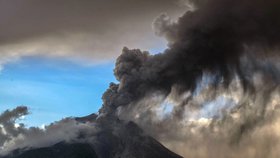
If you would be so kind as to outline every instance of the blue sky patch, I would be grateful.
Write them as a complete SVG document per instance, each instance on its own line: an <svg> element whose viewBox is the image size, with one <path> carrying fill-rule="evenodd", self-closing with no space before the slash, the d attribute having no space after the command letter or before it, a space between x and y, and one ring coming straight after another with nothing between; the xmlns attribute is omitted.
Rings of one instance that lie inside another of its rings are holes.
<svg viewBox="0 0 280 158"><path fill-rule="evenodd" d="M22 121L31 126L40 126L60 119L64 117L73 116L82 116L97 112L102 104L101 95L107 88L110 82L116 82L116 81L113 75L114 61L102 64L87 66L77 64L61 59L57 59L37 57L26 57L14 63L7 64L2 71L0 77L0 111L13 108L20 105L24 105L29 107L31 114Z"/></svg>

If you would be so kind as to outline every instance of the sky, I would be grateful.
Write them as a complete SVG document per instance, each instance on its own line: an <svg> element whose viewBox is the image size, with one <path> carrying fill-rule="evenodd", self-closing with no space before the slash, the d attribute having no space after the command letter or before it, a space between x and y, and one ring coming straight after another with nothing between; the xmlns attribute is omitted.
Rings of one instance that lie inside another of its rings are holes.
<svg viewBox="0 0 280 158"><path fill-rule="evenodd" d="M113 71L114 67L114 60L96 64L86 65L61 58L49 58L37 56L30 56L28 57L23 57L16 61L5 64L5 68L1 71L0 78L0 111L2 111L15 108L16 106L23 105L29 107L30 114L18 122L24 123L28 126L36 126L41 127L48 124L66 117L80 117L88 115L92 113L97 113L102 104L101 96L111 82L119 82L115 79ZM162 51L164 46L149 50L153 54Z"/></svg>
<svg viewBox="0 0 280 158"><path fill-rule="evenodd" d="M107 88L110 82L116 82L113 73L113 62L106 63L90 66L85 66L60 59L47 59L39 57L24 57L18 61L5 65L5 69L2 70L0 78L0 84L1 88L0 93L0 102L1 106L0 110L2 111L13 108L20 105L28 106L31 113L22 121L28 125L36 126L40 126L44 124L47 124L65 117L74 116L84 116L98 111L99 108L102 104L101 98L102 94Z"/></svg>
<svg viewBox="0 0 280 158"><path fill-rule="evenodd" d="M164 13L175 19L185 11L186 7L182 0L176 0L172 1L168 0L140 1L120 0L116 1L110 0L103 1L99 0L83 0L79 1L73 0L62 0L56 3L51 1L25 0L0 0L0 26L5 29L0 30L0 111L13 108L20 105L26 105L31 113L20 121L30 126L41 126L47 124L65 117L73 116L84 116L92 113L96 113L102 104L101 98L103 93L107 88L110 82L117 82L113 74L114 64L116 59L124 46L131 48L138 48L149 51L153 54L158 53L166 48L166 42L163 38L156 36L153 27L154 19ZM157 3L161 3L160 7Z"/></svg>

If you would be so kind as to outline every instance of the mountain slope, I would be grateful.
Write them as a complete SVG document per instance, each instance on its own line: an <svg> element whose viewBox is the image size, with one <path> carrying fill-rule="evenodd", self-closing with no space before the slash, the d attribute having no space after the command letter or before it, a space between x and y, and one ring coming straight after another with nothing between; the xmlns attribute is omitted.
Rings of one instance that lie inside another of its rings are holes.
<svg viewBox="0 0 280 158"><path fill-rule="evenodd" d="M2 158L98 158L95 152L89 144L79 143L70 144L64 143L59 143L49 147L47 147L35 149L31 149L26 151L22 151L18 150L13 152L13 154L11 154L8 156Z"/></svg>
<svg viewBox="0 0 280 158"><path fill-rule="evenodd" d="M94 122L94 126L99 129L95 132L89 133L81 131L78 137L71 143L65 143L61 142L51 146L42 148L23 149L19 149L14 151L7 156L0 157L1 158L183 158L172 152L166 148L153 138L145 134L135 123L122 121L117 118L113 116L112 117L108 116L99 118L95 117L95 115L91 115L86 117L80 118L75 118L75 120L81 123Z"/></svg>

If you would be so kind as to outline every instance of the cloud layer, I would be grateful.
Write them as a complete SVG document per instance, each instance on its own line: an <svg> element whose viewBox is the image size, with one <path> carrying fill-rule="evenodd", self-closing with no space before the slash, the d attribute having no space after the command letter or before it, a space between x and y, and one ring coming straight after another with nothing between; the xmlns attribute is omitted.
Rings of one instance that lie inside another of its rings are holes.
<svg viewBox="0 0 280 158"><path fill-rule="evenodd" d="M0 23L2 30L0 33L0 64L8 62L24 56L40 55L45 56L60 57L64 57L77 60L87 59L96 62L104 60L111 60L119 54L119 50L124 46L137 47L145 49L157 48L165 43L154 36L151 25L154 18L164 11L174 16L178 16L184 9L177 0L157 0L149 1L127 0L62 0L58 1L28 0L17 0L7 1L3 0L0 6Z"/></svg>

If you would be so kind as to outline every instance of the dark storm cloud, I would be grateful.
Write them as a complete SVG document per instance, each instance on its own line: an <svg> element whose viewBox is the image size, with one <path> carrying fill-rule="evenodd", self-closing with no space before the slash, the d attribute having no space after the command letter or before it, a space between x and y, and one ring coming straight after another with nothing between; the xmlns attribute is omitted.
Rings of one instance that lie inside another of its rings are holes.
<svg viewBox="0 0 280 158"><path fill-rule="evenodd" d="M0 41L1 63L7 62L21 56L30 55L42 55L60 57L76 57L84 59L97 60L109 60L117 56L119 50L125 45L133 47L139 47L146 49L156 48L163 42L156 42L159 40L153 34L151 24L154 18L163 12L169 13L175 16L181 13L184 7L180 6L177 0L154 0L150 1L128 0L61 0L57 1L33 0L0 0L0 24L1 28L0 35Z"/></svg>
<svg viewBox="0 0 280 158"><path fill-rule="evenodd" d="M103 1L99 0L66 0L53 1L35 0L19 0L5 1L1 1L1 23L3 30L1 33L1 43L25 40L30 37L35 37L46 34L64 32L78 30L78 31L85 30L95 30L100 33L108 31L115 28L116 23L120 23L124 21L123 19L127 19L132 20L137 17L144 18L144 19L151 14L155 15L166 10L175 9L176 7L176 1L159 0L147 1L125 0L119 0L115 1L107 0ZM131 15L137 16L135 18Z"/></svg>

